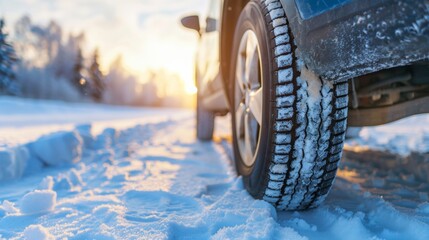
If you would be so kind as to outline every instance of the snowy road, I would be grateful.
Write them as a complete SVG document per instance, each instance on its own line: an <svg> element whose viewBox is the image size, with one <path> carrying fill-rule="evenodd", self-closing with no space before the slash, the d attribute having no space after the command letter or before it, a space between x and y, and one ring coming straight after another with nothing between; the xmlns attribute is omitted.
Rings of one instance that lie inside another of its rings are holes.
<svg viewBox="0 0 429 240"><path fill-rule="evenodd" d="M427 116L416 117L396 125L364 130L360 139L348 142L337 180L325 204L318 209L302 212L276 212L272 206L262 201L252 199L244 189L232 166L228 130L228 119L218 119L216 141L209 143L197 142L194 137L194 123L192 113L188 111L181 111L125 109L95 106L66 106L58 104L39 103L46 108L40 112L41 117L35 123L28 120L31 115L24 113L35 106L25 101L7 109L0 104L0 179L8 177L16 179L0 181L0 236L7 239L130 239L364 239L429 239L429 155L425 154L429 121ZM416 127L421 125L420 135L398 130L402 126L408 125L411 120ZM18 147L25 142L33 142L27 148L26 162L19 157ZM406 147L397 144L399 139L412 145ZM374 133L383 137L382 141L374 140ZM38 139L42 133L52 137ZM51 144L59 144L59 148L50 148ZM407 150L419 152L408 155ZM81 157L63 156L67 153ZM65 131L61 134L52 134L60 130ZM51 154L40 154L40 149ZM74 131L76 125L82 125ZM48 168L46 162L52 163Z"/></svg>

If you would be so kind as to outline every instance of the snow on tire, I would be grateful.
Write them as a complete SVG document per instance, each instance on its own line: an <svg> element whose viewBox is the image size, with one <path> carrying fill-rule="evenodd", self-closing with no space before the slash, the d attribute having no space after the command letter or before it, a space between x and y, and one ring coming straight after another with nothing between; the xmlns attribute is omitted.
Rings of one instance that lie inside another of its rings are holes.
<svg viewBox="0 0 429 240"><path fill-rule="evenodd" d="M243 176L243 180L247 189L254 197L265 200L282 210L295 210L313 208L321 204L329 191L335 178L336 172L342 152L347 120L348 100L348 83L344 81L330 82L322 79L307 68L303 62L299 60L299 50L295 45L284 11L279 0L253 0L248 3L241 14L236 28L233 54L238 57L233 61L233 68L240 68L240 44L250 31L254 32L259 44L261 76L261 83L263 90L262 110L263 115L258 134L259 138L252 161L244 160L247 156L243 155L238 146L239 136L237 116L233 117L234 150L238 172ZM239 102L233 101L233 113L238 109ZM232 90L232 94L237 93L235 85ZM237 80L237 73L230 78Z"/></svg>

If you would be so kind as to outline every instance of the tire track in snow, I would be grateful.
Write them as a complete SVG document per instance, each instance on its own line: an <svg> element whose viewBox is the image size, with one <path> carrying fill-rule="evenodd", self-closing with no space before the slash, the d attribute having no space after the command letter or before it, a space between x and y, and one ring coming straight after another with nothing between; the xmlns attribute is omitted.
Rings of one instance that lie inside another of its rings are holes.
<svg viewBox="0 0 429 240"><path fill-rule="evenodd" d="M86 160L69 169L57 168L49 172L50 176L43 179L34 180L37 174L30 177L31 181L20 181L10 185L11 189L19 186L33 192L34 187L56 193L55 203L45 212L40 215L28 215L21 212L20 200L23 195L7 198L10 203L18 211L0 213L0 235L7 238L21 238L26 227L41 229L58 238L67 238L92 239L105 238L128 239L139 238L164 239L184 236L197 239L235 237L250 235L262 238L267 238L283 229L273 227L275 213L270 205L262 201L256 201L247 194L241 183L241 179L236 180L234 171L225 153L217 143L205 143L196 141L193 133L194 121L187 120L164 125L138 126L122 131L116 132L111 129L105 132L105 136L113 136L112 140L102 142L112 144L98 154L86 153ZM271 231L254 232L255 226L263 226ZM7 200L1 195L1 200Z"/></svg>
<svg viewBox="0 0 429 240"><path fill-rule="evenodd" d="M428 184L419 179L425 175L423 170L415 172L414 168L423 169L428 158L424 155L412 156L408 159L376 152L363 153L353 149L345 153L337 181L325 205L317 209L304 212L276 212L270 204L251 198L243 188L240 178L236 179L230 155L231 149L226 137L222 136L223 141L211 143L200 143L193 138L193 121L186 120L163 125L137 126L118 133L116 144L102 154L88 154L87 159L69 169L59 168L50 169L20 181L9 183L10 193L0 192L2 210L7 204L2 200L7 200L13 205L7 208L9 212L0 211L0 235L6 238L20 238L27 227L34 229L40 226L55 237L80 238L90 239L97 238L143 238L162 239L187 237L196 239L217 238L247 238L269 239L274 237L340 239L345 236L343 230L347 229L349 238L361 239L375 237L383 238L426 239L428 235L429 214L424 204L424 193ZM20 214L20 198L29 190L34 188L53 188L58 195L53 210L37 215ZM415 199L415 205L400 205L388 199L374 189L385 190L402 199ZM393 183L406 189L395 192L386 187ZM381 178L390 175L397 176L395 181L386 180L384 186ZM399 169L389 174L388 168ZM403 169L406 163L412 163L409 168ZM45 178L41 183L42 175L52 176ZM13 206L18 212L13 213Z"/></svg>

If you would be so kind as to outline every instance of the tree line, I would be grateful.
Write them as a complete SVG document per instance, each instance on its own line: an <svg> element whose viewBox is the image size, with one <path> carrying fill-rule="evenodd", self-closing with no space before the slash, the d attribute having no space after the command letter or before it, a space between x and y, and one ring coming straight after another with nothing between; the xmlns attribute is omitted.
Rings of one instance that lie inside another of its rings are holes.
<svg viewBox="0 0 429 240"><path fill-rule="evenodd" d="M102 94L105 88L105 77L100 70L100 66L98 62L98 50L94 50L89 59L90 61L86 63L82 53L82 44L85 34L71 35L64 42L62 29L56 22L52 21L46 26L42 26L33 24L28 16L23 16L15 25L14 40L13 45L8 39L8 35L5 31L5 24L4 19L0 20L0 62L2 70L0 74L0 92L4 94L24 97L37 98L58 99L72 101L78 100L84 97L99 102L102 100Z"/></svg>
<svg viewBox="0 0 429 240"><path fill-rule="evenodd" d="M148 72L144 83L140 82L138 77L130 73L124 68L121 55L113 61L107 73L103 73L100 68L100 50L94 49L86 57L83 50L85 37L84 33L74 34L65 34L61 26L53 20L46 25L34 24L29 16L22 16L13 27L13 40L6 31L4 20L0 20L0 95L8 95L28 98L45 99L54 99L68 101L91 101L112 104L148 106L172 106L179 107L189 104L184 101L183 94L184 88L182 80L173 74L162 70Z"/></svg>

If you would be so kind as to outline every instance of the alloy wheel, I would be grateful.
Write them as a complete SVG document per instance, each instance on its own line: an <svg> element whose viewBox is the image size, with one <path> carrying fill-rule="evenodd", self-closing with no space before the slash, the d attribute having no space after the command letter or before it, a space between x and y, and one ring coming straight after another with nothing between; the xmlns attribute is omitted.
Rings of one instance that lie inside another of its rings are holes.
<svg viewBox="0 0 429 240"><path fill-rule="evenodd" d="M261 58L259 44L256 36L254 32L248 29L242 37L239 48L237 59L235 79L235 89L234 93L235 107L236 133L239 150L242 161L248 166L252 166L255 161L255 157L259 143L259 139L262 122L262 100L263 90L262 79Z"/></svg>

